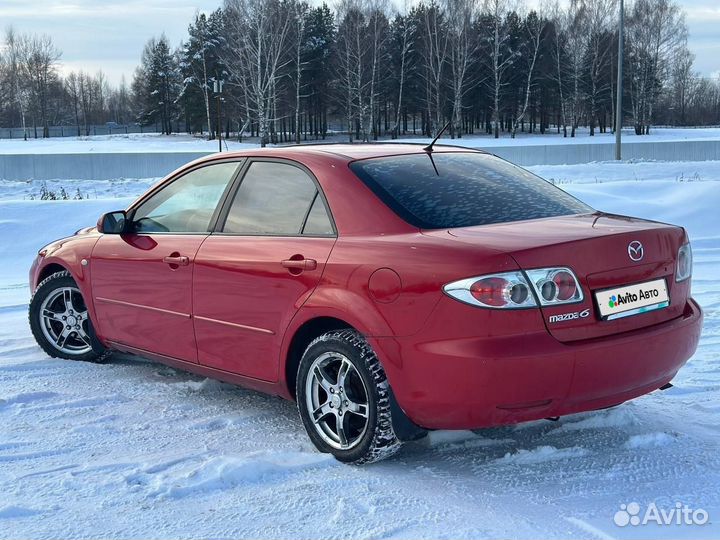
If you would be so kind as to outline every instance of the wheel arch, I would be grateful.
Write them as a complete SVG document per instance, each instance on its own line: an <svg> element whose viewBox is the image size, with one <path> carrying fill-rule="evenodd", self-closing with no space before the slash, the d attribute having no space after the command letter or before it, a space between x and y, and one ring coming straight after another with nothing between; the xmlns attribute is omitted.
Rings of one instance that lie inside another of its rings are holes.
<svg viewBox="0 0 720 540"><path fill-rule="evenodd" d="M68 271L72 276L72 272L67 267L60 264L56 262L50 262L41 268L33 284L33 289L37 288L39 284L43 282L46 278L57 272Z"/></svg>
<svg viewBox="0 0 720 540"><path fill-rule="evenodd" d="M332 331L346 328L360 331L345 320L332 316L316 316L305 321L295 330L289 343L285 356L284 369L285 385L289 396L296 399L296 387L297 373L301 358L308 345L316 338L325 333Z"/></svg>
<svg viewBox="0 0 720 540"><path fill-rule="evenodd" d="M363 332L344 320L336 317L328 316L318 316L304 321L296 330L290 342L287 353L284 373L287 391L291 398L296 400L296 384L299 365L303 354L309 344L322 334L341 329L350 329L363 335ZM413 422L402 409L395 398L389 378L387 388L391 413L392 433L401 441L407 441L416 440L425 436L427 431ZM372 338L368 338L368 346L377 353L373 356L380 365L387 376L382 358L382 352L377 349L377 343L372 343Z"/></svg>
<svg viewBox="0 0 720 540"><path fill-rule="evenodd" d="M39 284L56 272L66 271L75 282L84 298L96 332L98 332L97 322L91 288L89 268L82 263L83 259L88 259L95 241L88 244L84 242L69 242L61 246L41 260L31 273L31 279L32 295L36 291Z"/></svg>

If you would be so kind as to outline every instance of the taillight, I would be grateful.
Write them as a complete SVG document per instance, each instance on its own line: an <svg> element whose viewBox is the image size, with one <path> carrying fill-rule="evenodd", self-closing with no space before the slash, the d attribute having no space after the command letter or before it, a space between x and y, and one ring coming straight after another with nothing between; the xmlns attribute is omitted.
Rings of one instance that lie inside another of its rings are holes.
<svg viewBox="0 0 720 540"><path fill-rule="evenodd" d="M576 277L570 269L562 267L530 270L524 273L520 271L487 275L464 279L447 284L443 289L451 297L471 305L497 309L510 309L538 307L538 300L543 307L583 301L583 293Z"/></svg>
<svg viewBox="0 0 720 540"><path fill-rule="evenodd" d="M681 282L691 277L692 273L692 252L690 243L686 243L680 247L679 252L678 250L676 273L675 278L676 282Z"/></svg>
<svg viewBox="0 0 720 540"><path fill-rule="evenodd" d="M557 285L557 299L564 301L574 298L577 294L578 288L575 278L571 273L560 269L552 278L552 281Z"/></svg>
<svg viewBox="0 0 720 540"><path fill-rule="evenodd" d="M537 295L540 302L543 306L550 306L583 301L583 295L582 290L573 272L568 268L561 267L559 268L548 268L529 270L526 273Z"/></svg>
<svg viewBox="0 0 720 540"><path fill-rule="evenodd" d="M530 292L529 285L521 272L506 272L508 273L495 274L465 279L450 283L444 286L444 291L452 297L468 304L482 307L499 309L508 308L512 309L519 308L536 307L537 305L534 298Z"/></svg>

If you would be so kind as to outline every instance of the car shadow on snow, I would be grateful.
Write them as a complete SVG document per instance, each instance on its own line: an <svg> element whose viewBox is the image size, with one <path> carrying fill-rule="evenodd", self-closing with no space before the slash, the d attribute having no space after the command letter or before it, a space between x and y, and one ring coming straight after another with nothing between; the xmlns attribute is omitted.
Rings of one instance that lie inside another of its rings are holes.
<svg viewBox="0 0 720 540"><path fill-rule="evenodd" d="M642 408L633 404L625 404L615 408L572 415L556 421L543 420L515 425L469 431L432 431L423 439L405 444L400 452L386 461L387 466L412 464L427 465L438 462L460 464L474 467L492 463L508 466L554 464L591 456L623 455L629 448L633 437L645 436L647 441L640 440L633 448L666 446L675 441L676 435L654 434L652 426L642 426ZM160 386L155 390L173 394L181 394L182 399L223 411L226 415L239 414L249 415L275 429L285 432L284 437L308 442L302 446L312 450L293 402L200 376L128 354L114 354L109 363L116 368L127 368L126 375L142 379L141 384ZM224 415L208 419L198 410L197 429L212 429L229 425Z"/></svg>

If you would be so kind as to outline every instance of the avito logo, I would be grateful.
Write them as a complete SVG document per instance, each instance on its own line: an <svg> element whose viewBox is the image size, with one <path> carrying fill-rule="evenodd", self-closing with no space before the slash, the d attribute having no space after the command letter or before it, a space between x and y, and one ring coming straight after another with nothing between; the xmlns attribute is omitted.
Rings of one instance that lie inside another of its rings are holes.
<svg viewBox="0 0 720 540"><path fill-rule="evenodd" d="M645 291L641 289L636 293L627 292L623 294L612 295L609 300L608 304L610 308L614 308L624 304L635 302L639 300L644 300L656 297L659 297L659 291L656 289L650 289Z"/></svg>
<svg viewBox="0 0 720 540"><path fill-rule="evenodd" d="M624 294L611 295L609 302L609 307L613 308L621 305L633 302L637 302L639 298L638 294L627 292Z"/></svg>
<svg viewBox="0 0 720 540"><path fill-rule="evenodd" d="M694 509L687 505L677 501L672 509L659 508L653 501L649 504L643 513L640 503L634 502L629 503L620 505L620 510L615 513L613 520L617 526L622 527L629 525L634 526L645 525L652 523L659 525L705 525L709 520L709 515L707 511L701 508Z"/></svg>

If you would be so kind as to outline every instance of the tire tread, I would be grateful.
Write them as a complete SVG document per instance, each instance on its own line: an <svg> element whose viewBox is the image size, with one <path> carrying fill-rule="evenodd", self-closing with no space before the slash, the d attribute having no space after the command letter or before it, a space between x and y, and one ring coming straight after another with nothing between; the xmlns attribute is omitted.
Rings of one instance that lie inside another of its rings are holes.
<svg viewBox="0 0 720 540"><path fill-rule="evenodd" d="M69 271L63 270L50 275L40 282L31 295L28 312L28 320L31 330L36 341L46 354L53 358L59 358L71 360L84 361L96 363L102 363L112 354L112 350L105 348L94 338L92 338L93 344L92 351L81 356L69 358L63 356L54 348L45 343L45 338L37 332L33 320L33 301L40 290L47 284L57 280L67 278L74 281L74 279Z"/></svg>
<svg viewBox="0 0 720 540"><path fill-rule="evenodd" d="M389 386L386 375L377 356L364 337L358 332L352 329L343 329L328 332L314 339L308 346L306 351L310 349L316 344L332 340L342 341L358 351L360 358L375 384L377 391L377 409L376 426L372 440L368 449L361 457L351 462L355 464L368 464L388 458L397 452L402 446L393 429L389 390ZM298 398L297 405L299 410L303 405Z"/></svg>

